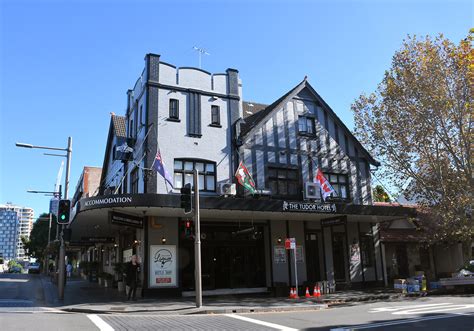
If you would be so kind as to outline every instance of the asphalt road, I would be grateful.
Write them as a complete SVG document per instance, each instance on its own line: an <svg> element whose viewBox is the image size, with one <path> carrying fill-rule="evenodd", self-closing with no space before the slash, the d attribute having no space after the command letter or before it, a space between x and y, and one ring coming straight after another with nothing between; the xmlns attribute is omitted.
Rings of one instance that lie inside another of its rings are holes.
<svg viewBox="0 0 474 331"><path fill-rule="evenodd" d="M35 275L16 275L0 274L0 330L32 330L36 331L69 330L202 330L317 330L425 330L474 331L474 296L445 296L420 298L413 300L390 302L364 303L318 311L313 311L218 315L181 315L133 314L111 314L101 315L63 312L55 308L47 307L39 278Z"/></svg>

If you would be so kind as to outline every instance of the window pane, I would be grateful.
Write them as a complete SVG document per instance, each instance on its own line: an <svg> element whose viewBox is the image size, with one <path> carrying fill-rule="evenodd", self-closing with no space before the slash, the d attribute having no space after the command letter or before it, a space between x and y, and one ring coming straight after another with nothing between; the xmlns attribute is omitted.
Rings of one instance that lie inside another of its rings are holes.
<svg viewBox="0 0 474 331"><path fill-rule="evenodd" d="M297 179L297 173L296 171L288 170L287 176L288 174L288 179L292 179L293 180Z"/></svg>
<svg viewBox="0 0 474 331"><path fill-rule="evenodd" d="M215 181L214 176L206 176L206 180L207 190L211 191L215 191Z"/></svg>
<svg viewBox="0 0 474 331"><path fill-rule="evenodd" d="M198 176L199 180L199 190L204 190L205 188L204 183L205 185L204 180L204 175L199 174L201 175Z"/></svg>
<svg viewBox="0 0 474 331"><path fill-rule="evenodd" d="M347 189L345 185L341 185L341 198L345 198L349 197L347 195Z"/></svg>
<svg viewBox="0 0 474 331"><path fill-rule="evenodd" d="M337 175L332 175L331 173L329 180L331 183L337 183Z"/></svg>
<svg viewBox="0 0 474 331"><path fill-rule="evenodd" d="M278 194L282 195L286 195L288 193L287 191L287 187L286 182L278 182Z"/></svg>
<svg viewBox="0 0 474 331"><path fill-rule="evenodd" d="M277 173L275 169L269 169L268 171L269 177L276 177L276 176Z"/></svg>
<svg viewBox="0 0 474 331"><path fill-rule="evenodd" d="M204 170L204 163L200 162L197 162L195 165L195 169L199 171L199 172L203 172Z"/></svg>
<svg viewBox="0 0 474 331"><path fill-rule="evenodd" d="M308 117L306 124L307 122L307 132L312 134L313 132L313 120L309 118Z"/></svg>
<svg viewBox="0 0 474 331"><path fill-rule="evenodd" d="M206 166L206 172L209 172L214 173L215 171L215 165L212 163L207 163Z"/></svg>
<svg viewBox="0 0 474 331"><path fill-rule="evenodd" d="M345 183L346 181L346 176L344 175L340 175L339 178L339 182L341 183Z"/></svg>
<svg viewBox="0 0 474 331"><path fill-rule="evenodd" d="M332 184L333 187L336 192L337 196L340 196L340 188L338 184Z"/></svg>
<svg viewBox="0 0 474 331"><path fill-rule="evenodd" d="M193 185L193 175L191 174L185 174L185 180L184 184L189 184Z"/></svg>
<svg viewBox="0 0 474 331"><path fill-rule="evenodd" d="M272 194L278 194L277 187L277 183L274 181L270 181L269 183L269 187L271 191Z"/></svg>
<svg viewBox="0 0 474 331"><path fill-rule="evenodd" d="M184 164L184 168L185 170L189 170L192 171L193 169L193 162L186 161Z"/></svg>
<svg viewBox="0 0 474 331"><path fill-rule="evenodd" d="M183 184L182 181L182 176L184 176L180 173L175 173L174 176L174 184L175 188L181 188Z"/></svg>
<svg viewBox="0 0 474 331"><path fill-rule="evenodd" d="M286 177L286 170L278 170L278 178L281 179L285 179Z"/></svg>
<svg viewBox="0 0 474 331"><path fill-rule="evenodd" d="M181 161L179 161L175 160L174 163L174 169L181 170L183 166L183 162Z"/></svg>
<svg viewBox="0 0 474 331"><path fill-rule="evenodd" d="M291 195L296 195L297 193L297 184L293 182L289 182L288 185L288 194Z"/></svg>

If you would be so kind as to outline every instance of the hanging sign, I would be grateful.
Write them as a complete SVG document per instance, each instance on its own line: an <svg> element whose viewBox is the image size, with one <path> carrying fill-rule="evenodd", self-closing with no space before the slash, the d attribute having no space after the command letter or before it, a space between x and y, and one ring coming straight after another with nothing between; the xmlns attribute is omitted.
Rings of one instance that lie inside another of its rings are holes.
<svg viewBox="0 0 474 331"><path fill-rule="evenodd" d="M346 224L346 218L344 217L342 218L336 218L326 219L321 220L321 226L331 226L342 225Z"/></svg>
<svg viewBox="0 0 474 331"><path fill-rule="evenodd" d="M149 266L150 264L149 283L149 287L177 287L177 264L176 245L151 245L150 248Z"/></svg>
<svg viewBox="0 0 474 331"><path fill-rule="evenodd" d="M112 224L124 225L127 226L139 228L143 228L143 218L132 215L125 214L116 212L111 212L110 215L110 220Z"/></svg>

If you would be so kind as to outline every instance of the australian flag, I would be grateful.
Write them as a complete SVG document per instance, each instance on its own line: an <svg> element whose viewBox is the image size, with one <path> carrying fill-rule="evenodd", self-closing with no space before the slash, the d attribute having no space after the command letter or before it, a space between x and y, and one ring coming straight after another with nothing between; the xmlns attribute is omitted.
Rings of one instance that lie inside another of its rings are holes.
<svg viewBox="0 0 474 331"><path fill-rule="evenodd" d="M171 186L173 189L173 181L171 175L166 171L164 162L163 162L160 151L158 149L154 162L153 167Z"/></svg>

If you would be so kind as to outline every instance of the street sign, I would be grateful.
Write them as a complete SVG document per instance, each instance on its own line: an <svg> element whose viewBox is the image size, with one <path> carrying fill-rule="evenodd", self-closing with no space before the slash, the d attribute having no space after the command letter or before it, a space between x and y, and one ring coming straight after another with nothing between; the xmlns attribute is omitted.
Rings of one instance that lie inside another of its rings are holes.
<svg viewBox="0 0 474 331"><path fill-rule="evenodd" d="M290 249L296 249L296 239L294 238L286 238L285 241L285 249L289 250Z"/></svg>

